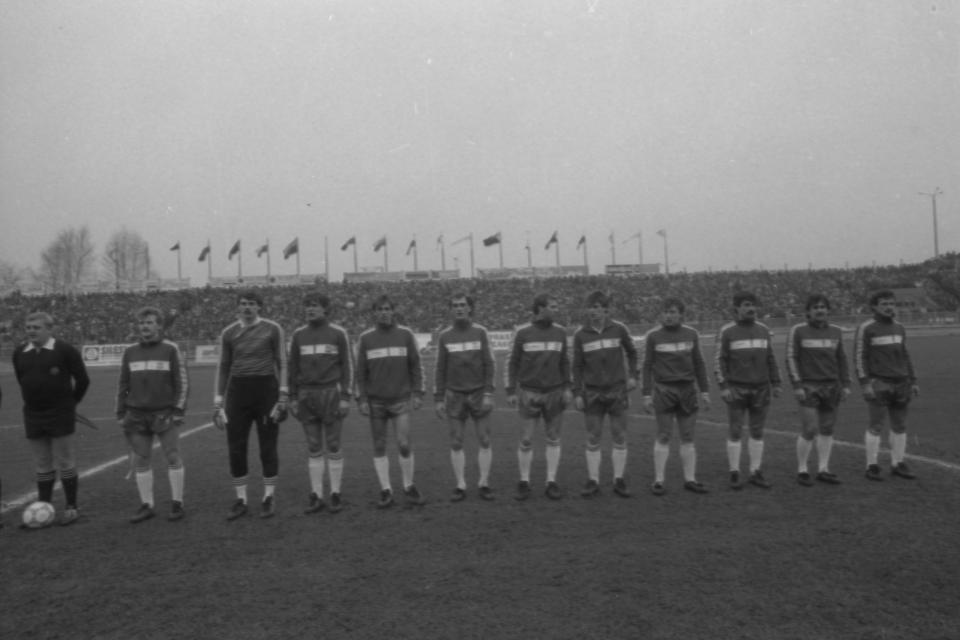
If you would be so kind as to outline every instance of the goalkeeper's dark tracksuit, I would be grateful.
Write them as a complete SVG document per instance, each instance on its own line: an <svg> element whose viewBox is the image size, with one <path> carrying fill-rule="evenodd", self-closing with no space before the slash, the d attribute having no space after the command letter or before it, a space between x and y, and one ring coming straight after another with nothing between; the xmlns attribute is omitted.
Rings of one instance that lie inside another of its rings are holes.
<svg viewBox="0 0 960 640"><path fill-rule="evenodd" d="M220 340L220 360L217 372L216 394L223 397L227 421L226 430L229 450L230 470L235 482L245 480L248 472L247 452L251 425L256 422L263 477L267 479L276 478L279 468L277 448L279 424L270 418L270 414L280 397L287 398L287 388L278 382L287 380L287 356L283 330L277 323L259 317L252 325L245 326L239 320L223 329Z"/></svg>

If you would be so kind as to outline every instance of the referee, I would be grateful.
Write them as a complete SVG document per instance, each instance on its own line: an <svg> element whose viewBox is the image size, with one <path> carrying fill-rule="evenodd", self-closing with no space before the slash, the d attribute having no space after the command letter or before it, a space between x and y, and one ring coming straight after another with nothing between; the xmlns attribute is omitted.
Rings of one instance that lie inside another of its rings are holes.
<svg viewBox="0 0 960 640"><path fill-rule="evenodd" d="M35 462L38 500L50 503L58 471L66 504L59 524L68 525L76 522L79 516L77 505L78 483L73 436L76 418L75 406L83 399L90 382L81 354L74 346L52 336L53 318L46 312L34 312L25 317L25 330L28 340L27 344L15 350L13 356L14 371L21 389L25 431Z"/></svg>

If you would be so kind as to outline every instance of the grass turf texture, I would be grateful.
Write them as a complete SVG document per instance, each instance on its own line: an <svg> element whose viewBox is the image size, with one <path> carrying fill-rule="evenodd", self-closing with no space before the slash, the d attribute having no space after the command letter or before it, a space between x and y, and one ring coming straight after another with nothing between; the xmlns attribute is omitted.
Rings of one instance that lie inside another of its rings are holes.
<svg viewBox="0 0 960 640"><path fill-rule="evenodd" d="M282 426L278 517L264 521L252 515L230 524L224 520L231 499L224 435L212 428L201 429L181 441L187 467L186 520L166 523L169 494L164 465L154 454L159 517L137 526L126 522L139 505L134 482L125 480L125 461L81 480L81 523L26 533L15 529L19 508L3 514L0 638L312 637L523 638L960 638L956 596L960 591L960 491L960 435L955 427L960 337L915 336L909 344L921 378L922 397L911 407L909 452L949 463L911 461L920 478L912 482L887 477L880 484L863 479L864 453L858 446L837 446L831 466L845 484L804 488L795 484L796 405L788 394L773 403L764 466L774 489L727 490L722 402L703 414L698 433L699 478L712 490L706 497L683 492L675 441L663 498L651 496L653 420L635 413L630 422L629 500L612 495L608 442L604 445L601 497L586 501L578 496L585 477L582 416L568 411L559 479L568 496L558 503L543 497L543 433L536 436L532 500L515 502L517 418L498 395L492 479L498 500L484 503L476 494L475 438L467 437L469 499L455 505L447 501L453 486L445 425L435 418L430 401L413 419L417 483L429 503L422 508L374 509L378 488L372 466L368 424L354 410L345 426L344 512L302 515L308 492L305 448L299 426L293 419ZM93 370L94 383L82 411L99 422L99 432L80 427L80 470L123 456L127 448L111 414L116 371ZM8 374L0 378L7 400L0 416L0 462L6 501L32 489L32 468L20 426L15 384ZM194 367L190 428L207 423L213 369ZM857 395L841 410L838 438L861 444L866 411ZM399 494L399 469L391 442L391 472ZM259 500L260 484L251 477L251 506ZM255 443L251 450L251 471L258 470Z"/></svg>

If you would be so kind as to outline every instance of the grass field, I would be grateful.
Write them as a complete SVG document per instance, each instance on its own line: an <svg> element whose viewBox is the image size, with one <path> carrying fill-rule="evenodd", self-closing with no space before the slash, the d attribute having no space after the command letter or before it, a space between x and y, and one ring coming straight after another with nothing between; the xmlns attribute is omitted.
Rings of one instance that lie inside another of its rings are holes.
<svg viewBox="0 0 960 640"><path fill-rule="evenodd" d="M703 414L698 435L699 475L712 492L702 497L682 492L675 445L668 469L668 495L651 496L653 423L647 415L632 415L627 479L635 496L623 501L610 491L609 447L605 447L602 497L582 500L577 493L585 477L582 417L568 412L559 480L569 495L558 503L543 498L543 434L538 434L534 472L535 498L523 504L510 498L517 477L515 452L519 421L503 407L496 413L492 481L498 499L490 504L478 500L472 483L469 500L455 505L447 501L452 485L445 426L434 417L431 402L413 420L418 484L429 502L423 508L374 509L378 491L367 425L354 411L345 425L344 512L302 516L308 490L304 443L295 420L282 427L278 517L223 520L232 497L224 436L208 425L213 369L193 368L192 409L182 447L187 467L187 520L173 524L159 518L134 527L126 522L139 504L134 483L126 479L126 447L112 416L115 370L92 370L93 386L81 410L100 425L98 432L80 427L81 523L27 533L17 529L18 504L5 509L0 540L0 637L5 638L377 638L835 638L839 639L960 638L960 433L957 429L960 337L946 333L912 337L911 346L923 394L911 409L909 449L919 480L872 483L862 477L865 406L856 396L842 409L832 467L845 484L804 488L794 484L796 411L792 397L777 399L770 418L765 469L775 488L727 491L722 406ZM5 400L0 415L0 466L6 502L22 503L33 488L33 473L19 418L19 397L10 374L0 375ZM159 456L155 458L157 497L163 512L169 494ZM475 484L475 440L468 438L468 480ZM399 470L391 447L392 473L398 485ZM251 500L259 498L260 487L252 483Z"/></svg>

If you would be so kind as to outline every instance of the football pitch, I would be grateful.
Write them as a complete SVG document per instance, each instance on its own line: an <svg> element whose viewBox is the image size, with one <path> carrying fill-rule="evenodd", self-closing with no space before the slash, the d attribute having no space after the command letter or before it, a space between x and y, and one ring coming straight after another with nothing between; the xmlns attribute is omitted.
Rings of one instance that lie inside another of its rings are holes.
<svg viewBox="0 0 960 640"><path fill-rule="evenodd" d="M136 526L126 522L139 505L134 481L127 479L126 445L113 416L116 369L91 369L92 387L80 410L100 428L78 427L81 522L32 532L18 530L20 508L34 489L32 464L20 424L18 390L10 373L0 375L4 398L0 416L0 467L5 505L0 541L0 637L7 638L690 638L809 639L960 638L960 489L960 396L960 331L910 332L909 345L920 380L921 396L911 407L908 454L919 479L870 482L863 477L865 408L857 391L840 411L832 466L844 484L804 488L795 483L796 404L788 390L774 404L769 421L764 467L773 489L726 489L725 411L714 389L712 409L702 413L697 438L699 478L711 491L704 496L682 492L679 456L673 442L665 497L651 496L653 420L634 407L630 420L627 482L634 496L625 500L612 494L608 440L604 445L601 496L587 500L578 495L586 476L582 415L567 411L559 480L567 495L556 503L543 496L543 433L536 436L532 500L513 501L519 421L500 392L494 421L493 502L480 501L476 492L476 439L467 436L468 500L454 504L447 500L453 487L446 430L429 401L412 418L417 484L428 501L424 507L375 509L378 492L367 422L353 409L344 427L344 511L304 515L308 489L305 446L298 422L290 419L281 427L277 517L264 521L252 515L229 524L224 518L232 500L225 437L209 424L213 368L192 366L190 409L181 445L186 467L186 520L166 522L169 490L159 452L154 457L158 517ZM261 496L255 438L251 450L251 505ZM395 444L389 448L395 492L400 484ZM432 380L432 361L426 359L427 381ZM59 486L53 502L62 508Z"/></svg>

